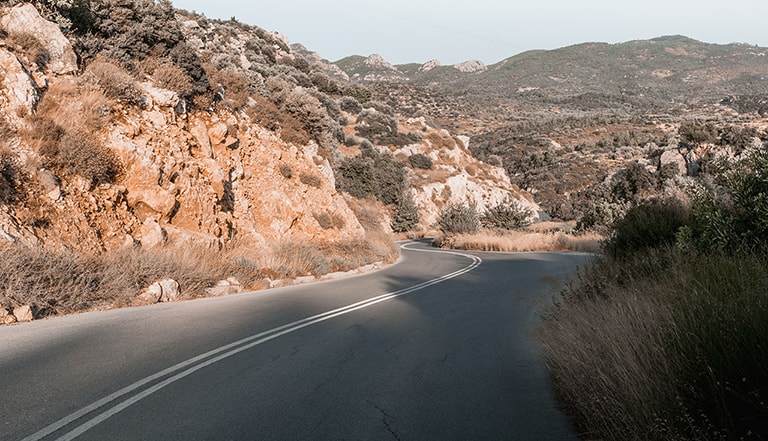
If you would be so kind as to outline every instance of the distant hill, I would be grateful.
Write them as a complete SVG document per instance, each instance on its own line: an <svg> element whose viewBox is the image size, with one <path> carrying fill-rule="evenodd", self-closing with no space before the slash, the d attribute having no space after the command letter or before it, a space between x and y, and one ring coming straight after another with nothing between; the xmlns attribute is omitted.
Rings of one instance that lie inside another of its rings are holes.
<svg viewBox="0 0 768 441"><path fill-rule="evenodd" d="M739 44L722 45L705 43L682 36L665 36L648 40L639 40L616 44L598 43L584 43L553 50L535 50L516 55L483 69L463 71L455 66L434 66L429 69L413 64L394 66L382 60L373 64L361 56L348 57L335 63L353 82L394 82L425 86L453 95L480 99L495 98L588 111L603 108L633 110L666 109L681 104L697 104L716 103L729 96L768 94L768 48Z"/></svg>

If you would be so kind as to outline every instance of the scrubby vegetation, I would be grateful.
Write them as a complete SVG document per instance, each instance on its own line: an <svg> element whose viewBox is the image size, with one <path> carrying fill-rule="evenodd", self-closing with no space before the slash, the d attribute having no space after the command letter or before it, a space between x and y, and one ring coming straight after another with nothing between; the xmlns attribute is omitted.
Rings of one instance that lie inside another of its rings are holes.
<svg viewBox="0 0 768 441"><path fill-rule="evenodd" d="M378 150L369 143L363 143L360 147L361 153L354 157L344 159L337 165L337 189L344 191L354 197L361 199L371 196L375 197L386 205L390 206L393 212L392 229L398 232L408 231L418 223L419 216L411 195L408 192L409 185L403 164L395 160L389 152Z"/></svg>
<svg viewBox="0 0 768 441"><path fill-rule="evenodd" d="M180 283L182 298L189 299L206 295L205 290L223 279L235 276L245 289L259 289L269 286L269 280L323 275L334 271L347 271L375 262L392 262L397 256L397 248L388 237L374 233L360 240L323 244L278 243L264 250L233 246L230 250L215 251L201 246L171 247L151 250L127 249L94 256L86 256L64 251L55 251L0 242L0 308L10 309L22 305L31 306L36 318L79 312L88 310L141 304L140 292L154 282L170 277Z"/></svg>
<svg viewBox="0 0 768 441"><path fill-rule="evenodd" d="M766 341L768 337L768 232L763 225L768 209L764 201L768 182L767 148L763 146L719 166L711 179L703 179L689 191L689 200L644 203L632 209L615 225L613 238L607 244L608 253L566 288L558 304L547 313L542 329L542 338L558 394L579 430L591 439L658 440L718 440L765 439L768 435L768 381Z"/></svg>

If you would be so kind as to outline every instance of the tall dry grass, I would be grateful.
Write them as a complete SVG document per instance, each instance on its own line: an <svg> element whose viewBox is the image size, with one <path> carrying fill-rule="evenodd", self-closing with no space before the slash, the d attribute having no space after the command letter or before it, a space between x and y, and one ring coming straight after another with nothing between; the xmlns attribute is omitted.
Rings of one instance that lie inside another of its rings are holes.
<svg viewBox="0 0 768 441"><path fill-rule="evenodd" d="M764 255L684 254L674 248L651 249L618 263L609 257L582 274L564 292L562 301L545 318L541 331L546 357L559 397L585 439L616 440L725 440L768 438L768 320L768 257Z"/></svg>
<svg viewBox="0 0 768 441"><path fill-rule="evenodd" d="M260 289L268 286L270 279L290 279L302 276L319 276L331 272L351 270L375 262L393 262L398 257L398 249L389 237L380 233L369 233L364 239L325 244L279 243L258 251L248 247L233 246L223 250L198 247L142 249L130 248L97 255L85 256L66 251L55 251L7 243L0 245L0 307L9 310L18 306L29 305L34 309L36 318L99 309L137 305L145 302L138 295L154 282L169 278L176 280L181 285L181 298L205 297L207 289L221 280L235 276L246 289Z"/></svg>
<svg viewBox="0 0 768 441"><path fill-rule="evenodd" d="M544 232L512 231L496 232L483 231L473 234L460 234L436 239L436 245L440 247L466 250L504 252L527 252L531 251L562 252L571 251L597 253L601 251L604 237L595 233L573 234L561 232Z"/></svg>

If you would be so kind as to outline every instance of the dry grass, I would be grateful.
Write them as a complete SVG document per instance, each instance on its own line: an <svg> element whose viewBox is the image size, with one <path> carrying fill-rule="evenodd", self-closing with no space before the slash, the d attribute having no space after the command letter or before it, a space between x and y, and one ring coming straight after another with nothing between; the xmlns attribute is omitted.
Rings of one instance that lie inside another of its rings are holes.
<svg viewBox="0 0 768 441"><path fill-rule="evenodd" d="M530 252L534 251L555 252L564 252L568 251L597 253L601 251L604 237L593 233L586 233L578 235L560 232L538 232L508 231L501 233L482 231L475 234L463 234L441 238L436 241L438 246L445 248L450 248L466 250L504 252Z"/></svg>
<svg viewBox="0 0 768 441"><path fill-rule="evenodd" d="M713 440L766 439L768 433L768 353L764 350L768 327L768 273L765 255L686 255L674 249L650 250L620 263L607 258L583 274L563 292L563 300L546 315L541 331L547 362L559 396L567 411L586 439L615 440Z"/></svg>
<svg viewBox="0 0 768 441"><path fill-rule="evenodd" d="M168 278L176 280L181 285L181 298L186 299L206 296L206 289L229 277L236 277L246 289L259 289L268 286L270 279L291 279L303 276L317 276L338 271L348 271L375 262L392 262L398 258L398 248L388 236L378 233L370 233L363 239L325 244L310 244L288 243L275 244L267 250L255 250L250 247L235 247L221 251L200 246L172 247L148 250L130 248L98 255L84 256L64 251L54 251L11 244L0 244L0 307L9 310L16 306L30 305L36 318L93 310L142 304L139 294L154 282Z"/></svg>

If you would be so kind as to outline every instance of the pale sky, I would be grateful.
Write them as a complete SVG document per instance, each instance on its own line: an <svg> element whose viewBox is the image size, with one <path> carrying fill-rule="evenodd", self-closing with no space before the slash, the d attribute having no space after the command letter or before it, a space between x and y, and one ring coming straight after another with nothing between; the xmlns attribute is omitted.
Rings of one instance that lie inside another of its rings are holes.
<svg viewBox="0 0 768 441"><path fill-rule="evenodd" d="M471 60L478 60L491 64L530 49L553 49L583 42L601 42L614 43L680 34L705 42L723 44L737 42L768 47L768 0L695 0L535 0L523 2L512 0L471 0L460 3L453 0L333 0L328 2L305 0L259 0L255 2L231 0L172 0L174 6L203 14L210 18L228 19L234 16L241 22L284 34L291 43L300 43L331 61L354 55L378 54L394 64L423 63L436 58L446 65Z"/></svg>

